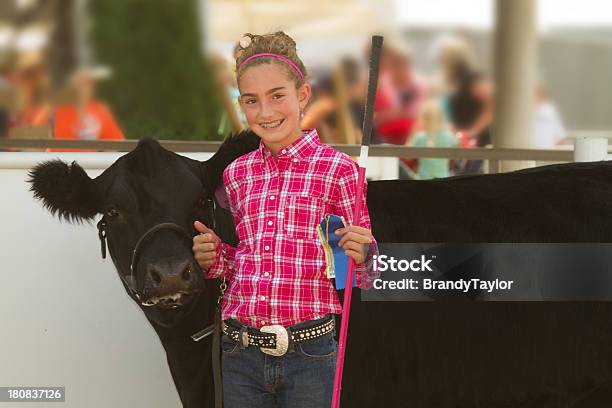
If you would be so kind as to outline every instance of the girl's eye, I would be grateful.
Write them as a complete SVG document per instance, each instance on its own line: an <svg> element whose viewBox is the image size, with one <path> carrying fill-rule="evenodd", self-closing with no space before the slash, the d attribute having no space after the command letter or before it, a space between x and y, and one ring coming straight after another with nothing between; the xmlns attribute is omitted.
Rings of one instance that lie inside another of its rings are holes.
<svg viewBox="0 0 612 408"><path fill-rule="evenodd" d="M248 105L252 104L256 102L256 100L252 98L251 98L244 100L244 103Z"/></svg>
<svg viewBox="0 0 612 408"><path fill-rule="evenodd" d="M273 99L280 99L286 95L280 94L274 94L273 97Z"/></svg>

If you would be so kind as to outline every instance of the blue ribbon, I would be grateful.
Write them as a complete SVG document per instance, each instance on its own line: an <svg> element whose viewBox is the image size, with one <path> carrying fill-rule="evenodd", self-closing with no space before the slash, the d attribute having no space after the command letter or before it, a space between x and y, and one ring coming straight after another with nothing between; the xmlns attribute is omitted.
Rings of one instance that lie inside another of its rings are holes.
<svg viewBox="0 0 612 408"><path fill-rule="evenodd" d="M345 288L346 280L346 276L348 269L348 257L343 249L338 244L343 235L335 234L335 231L345 227L344 219L338 215L330 214L326 214L318 226L319 233L326 255L328 276L330 272L335 276L335 285L338 290ZM353 287L356 287L356 274L353 277Z"/></svg>

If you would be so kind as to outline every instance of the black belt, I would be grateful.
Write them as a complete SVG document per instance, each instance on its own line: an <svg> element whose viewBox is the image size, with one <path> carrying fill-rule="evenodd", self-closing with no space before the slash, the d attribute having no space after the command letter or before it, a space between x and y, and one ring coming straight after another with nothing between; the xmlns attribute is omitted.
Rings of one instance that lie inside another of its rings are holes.
<svg viewBox="0 0 612 408"><path fill-rule="evenodd" d="M251 326L247 326L236 320L227 320L222 323L222 332L236 342L240 343L243 347L252 346L259 347L262 352L274 356L280 356L285 354L289 348L289 342L303 342L323 336L331 332L334 328L335 321L334 316L330 314L320 322L315 323L311 326L300 323L300 327L290 326L286 328L280 325L276 325L264 326L259 329Z"/></svg>

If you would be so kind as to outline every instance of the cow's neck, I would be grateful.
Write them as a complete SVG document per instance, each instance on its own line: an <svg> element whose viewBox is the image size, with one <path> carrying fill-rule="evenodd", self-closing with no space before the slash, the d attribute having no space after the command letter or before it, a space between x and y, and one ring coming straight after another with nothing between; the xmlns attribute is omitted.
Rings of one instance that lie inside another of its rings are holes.
<svg viewBox="0 0 612 408"><path fill-rule="evenodd" d="M176 387L184 407L189 408L194 407L205 408L214 406L214 386L212 374L211 348L212 336L207 337L197 342L193 341L190 336L214 322L215 303L218 290L214 292L208 291L198 297L196 307L177 325L170 328L163 327L150 320L159 337L166 352L168 364Z"/></svg>

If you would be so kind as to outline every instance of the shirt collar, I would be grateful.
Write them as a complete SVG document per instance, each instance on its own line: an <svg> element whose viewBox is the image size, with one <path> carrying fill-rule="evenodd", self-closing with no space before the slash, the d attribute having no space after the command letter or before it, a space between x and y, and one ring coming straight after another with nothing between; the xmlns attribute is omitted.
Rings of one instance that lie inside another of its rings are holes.
<svg viewBox="0 0 612 408"><path fill-rule="evenodd" d="M287 146L278 151L278 157L285 157L283 156L299 159L307 158L321 143L316 129L304 129L302 132L302 136ZM264 144L263 140L260 140L259 149L264 160L267 158L272 158L272 155L269 149Z"/></svg>

